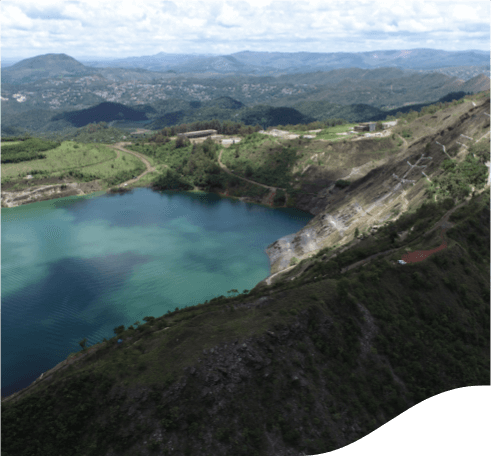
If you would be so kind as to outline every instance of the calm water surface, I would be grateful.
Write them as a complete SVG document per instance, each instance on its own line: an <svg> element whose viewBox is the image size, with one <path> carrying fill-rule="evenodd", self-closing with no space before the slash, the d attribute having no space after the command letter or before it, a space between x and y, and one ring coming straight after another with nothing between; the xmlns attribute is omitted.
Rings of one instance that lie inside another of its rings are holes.
<svg viewBox="0 0 491 457"><path fill-rule="evenodd" d="M269 262L265 250L266 246L281 237L298 231L312 218L310 214L290 209L273 209L220 197L214 194L155 192L149 189L137 189L127 194L71 197L1 210L1 287L2 299L1 322L1 356L2 396L7 395L28 385L40 375L80 348L77 342L87 337L89 346L114 335L113 329L120 325L128 326L146 316L161 316L169 310L204 302L233 288L238 290L251 289L269 274Z"/></svg>

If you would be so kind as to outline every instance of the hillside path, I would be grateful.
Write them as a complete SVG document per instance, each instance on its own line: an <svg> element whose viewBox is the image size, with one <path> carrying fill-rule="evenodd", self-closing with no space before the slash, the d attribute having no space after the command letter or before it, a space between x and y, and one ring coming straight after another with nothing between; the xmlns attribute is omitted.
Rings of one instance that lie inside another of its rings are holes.
<svg viewBox="0 0 491 457"><path fill-rule="evenodd" d="M141 160L146 166L146 170L141 174L135 178L120 184L119 186L125 186L136 182L140 179L147 174L151 172L157 172L156 168L151 166L150 162L141 154L124 148L125 145L132 144L129 142L122 142L112 145L106 145L114 149L128 153L133 155Z"/></svg>
<svg viewBox="0 0 491 457"><path fill-rule="evenodd" d="M253 181L249 179L237 175L229 170L226 165L222 164L222 159L223 147L218 156L218 163L224 172L230 175L235 176L238 178L251 183L251 184L255 184L258 186L264 187L271 190L271 191L265 199L268 204L272 206L274 197L276 194L276 190L279 189L285 191L285 202L288 198L288 194L286 193L286 189L279 187L268 186L259 182Z"/></svg>

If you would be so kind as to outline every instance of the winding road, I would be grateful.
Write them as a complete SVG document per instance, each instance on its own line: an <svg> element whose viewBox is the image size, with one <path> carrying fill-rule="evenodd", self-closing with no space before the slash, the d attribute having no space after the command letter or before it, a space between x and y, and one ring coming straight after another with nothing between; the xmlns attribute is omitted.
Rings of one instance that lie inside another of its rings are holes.
<svg viewBox="0 0 491 457"><path fill-rule="evenodd" d="M156 168L152 167L150 163L145 156L139 153L124 148L125 145L132 144L129 142L122 142L112 145L106 145L116 150L119 158L119 150L133 155L141 160L146 166L146 170L141 174L135 178L127 181L123 183L119 184L120 187L137 182L140 179L147 174L151 172L157 172Z"/></svg>

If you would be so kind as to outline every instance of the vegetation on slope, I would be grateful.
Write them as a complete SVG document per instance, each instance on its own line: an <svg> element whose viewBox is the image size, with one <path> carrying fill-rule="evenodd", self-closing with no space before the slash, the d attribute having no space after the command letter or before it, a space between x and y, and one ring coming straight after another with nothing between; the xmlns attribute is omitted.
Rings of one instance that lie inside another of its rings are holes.
<svg viewBox="0 0 491 457"><path fill-rule="evenodd" d="M47 156L41 152L53 149L61 145L60 143L33 138L29 138L18 142L4 142L2 146L1 163L15 163L28 161L38 159L43 159Z"/></svg>

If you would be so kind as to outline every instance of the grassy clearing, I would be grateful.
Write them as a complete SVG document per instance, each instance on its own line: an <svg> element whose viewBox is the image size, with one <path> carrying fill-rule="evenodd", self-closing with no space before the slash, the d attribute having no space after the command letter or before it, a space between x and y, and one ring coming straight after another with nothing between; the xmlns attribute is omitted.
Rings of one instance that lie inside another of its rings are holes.
<svg viewBox="0 0 491 457"><path fill-rule="evenodd" d="M22 143L22 141L2 141L2 148L15 145Z"/></svg>
<svg viewBox="0 0 491 457"><path fill-rule="evenodd" d="M121 151L116 151L103 145L82 144L66 141L56 148L45 152L47 158L11 164L3 164L2 169L2 183L12 183L10 191L21 191L32 183L23 179L26 175L30 174L37 178L47 179L68 177L71 181L86 182L97 180L103 180L107 186L113 186L137 176L143 172L146 168L142 161L131 154ZM144 186L156 175L152 176L145 176Z"/></svg>
<svg viewBox="0 0 491 457"><path fill-rule="evenodd" d="M113 160L109 160L99 164L86 167L83 168L83 174L94 174L100 179L106 179L111 177L120 172L134 170L138 174L144 171L146 168L142 161L128 153L121 151L120 153L120 157Z"/></svg>
<svg viewBox="0 0 491 457"><path fill-rule="evenodd" d="M116 152L102 145L83 145L68 141L62 143L59 147L45 152L46 158L12 164L3 164L1 168L1 173L2 179L7 178L23 177L29 174L33 174L37 171L56 174L55 173L72 170L93 165L100 166L104 163L114 160L116 156Z"/></svg>
<svg viewBox="0 0 491 457"><path fill-rule="evenodd" d="M337 133L342 133L347 132L358 123L354 123L352 124L347 124L335 126L324 129L320 132L316 134L316 139L333 140L340 140L345 139L345 136L337 135Z"/></svg>

